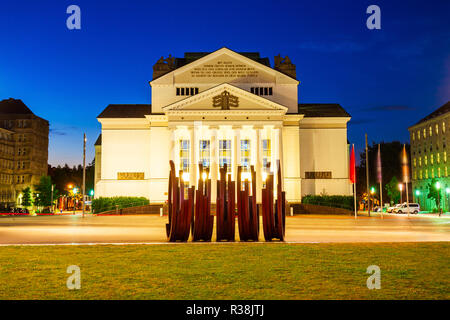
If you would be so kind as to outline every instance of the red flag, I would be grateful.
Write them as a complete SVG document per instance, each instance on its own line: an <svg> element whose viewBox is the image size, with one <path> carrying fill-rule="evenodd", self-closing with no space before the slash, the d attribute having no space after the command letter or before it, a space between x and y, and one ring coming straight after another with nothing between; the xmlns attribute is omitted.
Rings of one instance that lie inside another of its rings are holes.
<svg viewBox="0 0 450 320"><path fill-rule="evenodd" d="M381 159L380 144L378 144L377 162L377 182L380 183L382 182L382 166Z"/></svg>
<svg viewBox="0 0 450 320"><path fill-rule="evenodd" d="M355 164L355 154L354 145L352 145L352 148L350 156L350 167L349 178L351 183L356 183L356 179Z"/></svg>
<svg viewBox="0 0 450 320"><path fill-rule="evenodd" d="M402 162L403 180L406 183L410 182L409 181L409 170L408 157L406 152L405 143L402 152Z"/></svg>

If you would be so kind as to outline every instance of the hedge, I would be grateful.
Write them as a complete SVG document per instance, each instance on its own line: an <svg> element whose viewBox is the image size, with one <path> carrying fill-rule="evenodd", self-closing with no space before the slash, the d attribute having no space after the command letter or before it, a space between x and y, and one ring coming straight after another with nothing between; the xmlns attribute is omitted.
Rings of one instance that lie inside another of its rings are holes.
<svg viewBox="0 0 450 320"><path fill-rule="evenodd" d="M126 208L135 206L148 205L150 201L144 197L100 197L93 200L92 205L93 213L100 213L106 211L115 210L117 205L119 209Z"/></svg>
<svg viewBox="0 0 450 320"><path fill-rule="evenodd" d="M319 205L331 207L342 208L354 211L354 200L353 196L330 195L307 195L302 198L302 203Z"/></svg>

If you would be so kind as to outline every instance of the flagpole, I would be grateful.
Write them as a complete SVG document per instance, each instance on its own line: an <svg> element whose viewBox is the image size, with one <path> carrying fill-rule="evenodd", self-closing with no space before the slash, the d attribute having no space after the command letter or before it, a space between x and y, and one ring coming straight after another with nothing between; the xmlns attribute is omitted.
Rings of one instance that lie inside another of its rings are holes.
<svg viewBox="0 0 450 320"><path fill-rule="evenodd" d="M382 220L383 218L383 201L382 192L383 194L382 185L382 174L381 161L381 157L380 144L378 144L378 152L379 162L380 169L379 167L380 173L379 172L380 195L380 201L381 215Z"/></svg>
<svg viewBox="0 0 450 320"><path fill-rule="evenodd" d="M355 177L353 184L354 202L354 209L355 219L357 219L357 209L356 192L356 161L354 161L353 164L353 170ZM352 144L352 153L354 156L354 144Z"/></svg>
<svg viewBox="0 0 450 320"><path fill-rule="evenodd" d="M368 208L368 215L370 218L370 202L369 183L369 168L368 151L367 134L365 134L365 142L366 160L366 188L368 203L367 210Z"/></svg>
<svg viewBox="0 0 450 320"><path fill-rule="evenodd" d="M403 154L403 164L404 168L403 169L404 175L404 179L406 186L406 197L407 201L408 219L410 215L410 214L408 188L409 167L408 166L408 159L407 157L405 144L404 143Z"/></svg>

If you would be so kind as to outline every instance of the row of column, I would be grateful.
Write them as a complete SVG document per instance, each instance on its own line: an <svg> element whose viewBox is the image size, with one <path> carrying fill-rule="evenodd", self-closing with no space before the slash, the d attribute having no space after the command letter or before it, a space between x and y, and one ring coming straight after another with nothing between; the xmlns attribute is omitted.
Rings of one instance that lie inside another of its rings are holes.
<svg viewBox="0 0 450 320"><path fill-rule="evenodd" d="M210 140L210 174L213 186L218 179L219 163L219 147L218 142L223 139L232 141L231 152L232 172L233 180L236 180L237 167L241 161L241 139L250 139L250 163L255 166L258 190L262 189L262 139L270 139L271 143L271 170L276 172L276 160L283 161L282 156L282 135L280 127L270 126L231 126L205 126L195 122L190 126L178 126L170 127L171 133L170 158L176 163L177 172L180 167L179 140L190 140L189 147L190 156L189 167L189 175L190 185L197 185L198 178L198 167L200 152L199 144L200 140ZM213 190L213 196L215 196L215 190Z"/></svg>

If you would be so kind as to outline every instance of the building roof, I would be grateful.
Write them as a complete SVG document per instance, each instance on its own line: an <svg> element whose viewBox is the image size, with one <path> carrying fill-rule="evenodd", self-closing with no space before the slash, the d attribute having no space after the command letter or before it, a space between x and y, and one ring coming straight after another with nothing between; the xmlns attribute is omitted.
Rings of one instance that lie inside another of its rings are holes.
<svg viewBox="0 0 450 320"><path fill-rule="evenodd" d="M351 117L349 113L341 106L338 104L328 104L311 103L307 104L298 104L298 114L304 114L304 117Z"/></svg>
<svg viewBox="0 0 450 320"><path fill-rule="evenodd" d="M96 118L143 118L147 115L151 114L151 104L109 104Z"/></svg>
<svg viewBox="0 0 450 320"><path fill-rule="evenodd" d="M448 102L436 110L419 121L414 125L417 125L427 121L445 114L449 112L450 112L450 101L448 101Z"/></svg>
<svg viewBox="0 0 450 320"><path fill-rule="evenodd" d="M101 145L102 141L102 134L100 134L97 139L95 143L94 142L94 146Z"/></svg>
<svg viewBox="0 0 450 320"><path fill-rule="evenodd" d="M0 114L31 114L32 116L33 112L19 99L9 98L10 99L1 100L0 103Z"/></svg>

